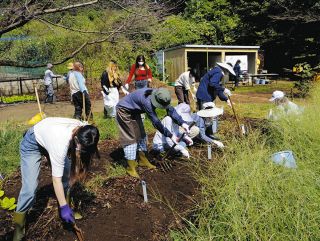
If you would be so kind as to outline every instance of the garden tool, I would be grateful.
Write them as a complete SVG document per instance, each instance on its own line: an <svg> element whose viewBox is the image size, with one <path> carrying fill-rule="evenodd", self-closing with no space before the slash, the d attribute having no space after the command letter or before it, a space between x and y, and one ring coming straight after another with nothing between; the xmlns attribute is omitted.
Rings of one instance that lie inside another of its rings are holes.
<svg viewBox="0 0 320 241"><path fill-rule="evenodd" d="M46 117L45 113L41 110L41 107L38 93L37 88L36 86L35 89L35 90L37 102L39 110L39 113L32 117L28 122L29 125L34 125L39 122Z"/></svg>
<svg viewBox="0 0 320 241"><path fill-rule="evenodd" d="M238 126L240 135L241 137L243 136L243 132L241 126L237 115L230 95L228 95L228 98L230 102L232 109L234 115Z"/></svg>
<svg viewBox="0 0 320 241"><path fill-rule="evenodd" d="M186 133L184 132L176 143L174 143L172 147L167 151L162 159L159 163L160 167L160 169L164 172L171 170L173 166L172 165L170 161L168 160L167 162L166 160L169 155L174 149L177 144L178 143L182 140L183 140L184 137ZM193 122L189 127L190 130L195 124L195 122Z"/></svg>
<svg viewBox="0 0 320 241"><path fill-rule="evenodd" d="M75 224L77 223L73 223L73 227L74 231L76 234L79 241L84 241L84 236L83 231Z"/></svg>

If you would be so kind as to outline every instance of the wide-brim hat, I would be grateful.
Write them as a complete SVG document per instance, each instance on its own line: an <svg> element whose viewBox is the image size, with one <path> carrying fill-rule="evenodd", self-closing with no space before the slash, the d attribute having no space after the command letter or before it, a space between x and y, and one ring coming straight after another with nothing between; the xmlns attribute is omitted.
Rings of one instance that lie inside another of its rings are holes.
<svg viewBox="0 0 320 241"><path fill-rule="evenodd" d="M69 62L67 65L67 69L71 70L75 67L74 66L72 62Z"/></svg>
<svg viewBox="0 0 320 241"><path fill-rule="evenodd" d="M214 107L212 108L204 109L197 112L197 115L201 117L208 117L206 118L215 117L223 114L223 108Z"/></svg>
<svg viewBox="0 0 320 241"><path fill-rule="evenodd" d="M191 110L190 105L189 105L185 103L180 103L180 104L175 107L175 108L177 112L185 122L193 122L193 119L191 115Z"/></svg>
<svg viewBox="0 0 320 241"><path fill-rule="evenodd" d="M171 100L171 95L169 91L167 89L163 88L159 88L159 89L154 90L151 95L151 103L157 108L166 109L170 106Z"/></svg>
<svg viewBox="0 0 320 241"><path fill-rule="evenodd" d="M236 75L233 69L229 64L225 63L219 63L218 61L217 65L223 68L228 70L231 74L235 76Z"/></svg>

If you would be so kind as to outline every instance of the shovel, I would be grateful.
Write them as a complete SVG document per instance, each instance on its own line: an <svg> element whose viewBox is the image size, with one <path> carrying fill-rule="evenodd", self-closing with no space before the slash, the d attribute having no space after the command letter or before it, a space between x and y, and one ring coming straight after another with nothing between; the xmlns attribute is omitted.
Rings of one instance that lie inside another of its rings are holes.
<svg viewBox="0 0 320 241"><path fill-rule="evenodd" d="M232 110L236 120L239 130L240 136L242 137L244 133L243 132L242 128L240 124L240 122L236 113L233 103L231 99L231 96L228 95L228 98L231 104Z"/></svg>
<svg viewBox="0 0 320 241"><path fill-rule="evenodd" d="M46 117L45 113L42 111L41 107L38 93L37 88L36 86L35 89L36 96L39 112L39 113L32 117L28 122L28 124L33 125L34 125Z"/></svg>

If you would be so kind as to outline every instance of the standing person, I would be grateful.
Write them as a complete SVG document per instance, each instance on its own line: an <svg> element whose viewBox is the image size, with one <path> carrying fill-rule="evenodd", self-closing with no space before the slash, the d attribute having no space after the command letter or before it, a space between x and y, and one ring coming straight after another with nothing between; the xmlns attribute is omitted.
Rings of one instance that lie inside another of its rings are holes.
<svg viewBox="0 0 320 241"><path fill-rule="evenodd" d="M40 164L42 155L46 155L51 164L52 174L52 179L54 190L59 206L60 217L65 222L70 223L74 223L74 218L72 210L67 202L66 198L69 189L75 182L84 180L93 158L95 154L99 157L97 146L99 139L99 132L97 128L91 125L85 125L81 122L77 120L66 118L59 118L51 117L41 121L27 131L20 145L22 185L13 219L15 224L14 241L22 240L25 234L26 213L33 205L38 184L38 179L40 168Z"/></svg>
<svg viewBox="0 0 320 241"><path fill-rule="evenodd" d="M192 70L182 73L179 77L175 82L175 93L178 99L178 104L183 103L189 104L190 105L189 93L191 94L191 98L195 99L193 98L195 97L193 93L192 94L191 86L193 86L195 90L195 86L194 84L199 81L199 75L197 69L190 69Z"/></svg>
<svg viewBox="0 0 320 241"><path fill-rule="evenodd" d="M46 96L45 103L49 103L53 104L54 98L53 77L58 77L61 75L55 75L52 70L53 66L51 63L48 63L47 65L47 69L45 72L44 80L45 88L45 92Z"/></svg>
<svg viewBox="0 0 320 241"><path fill-rule="evenodd" d="M83 75L84 68L83 64L79 62L75 62L73 65L74 69L74 71L70 74L69 79L70 90L72 98L72 101L75 107L74 118L80 120L82 115L83 103L83 95L85 99L85 111L86 119L91 118L92 118L92 113L90 117L89 116L91 108L91 104L88 92L88 90L85 84L85 79Z"/></svg>
<svg viewBox="0 0 320 241"><path fill-rule="evenodd" d="M65 79L68 85L69 82L69 77L72 72L73 74L73 69L74 67L72 62L69 62L67 66L68 71L69 70L66 76L65 75Z"/></svg>
<svg viewBox="0 0 320 241"><path fill-rule="evenodd" d="M148 83L151 83L152 79L152 73L150 67L146 64L145 57L142 55L138 55L140 56L137 56L135 64L132 65L130 71L128 78L126 82L125 86L128 91L129 87L130 82L131 83L133 75L135 76L135 88L137 89L146 88L148 87Z"/></svg>
<svg viewBox="0 0 320 241"><path fill-rule="evenodd" d="M240 65L241 61L239 60L237 60L234 67L233 68L235 75L235 86L237 87L239 84L241 72L241 68Z"/></svg>
<svg viewBox="0 0 320 241"><path fill-rule="evenodd" d="M117 113L116 120L117 120L120 132L120 142L123 147L126 160L128 164L127 173L133 177L139 178L139 175L136 170L137 165L151 169L157 168L150 163L145 154L147 151L147 140L146 135L141 117L141 113L146 113L149 117L154 127L165 136L171 138L173 142L177 143L177 137L170 132L167 128L165 128L158 118L155 109L158 108L167 110L167 114L189 133L189 127L178 114L172 106L170 106L171 98L170 92L164 88L155 89L147 88L134 91L120 100L117 106ZM136 158L137 150L138 150L139 163L136 162Z"/></svg>
<svg viewBox="0 0 320 241"><path fill-rule="evenodd" d="M232 105L231 104L227 96L231 96L231 91L223 86L222 84L224 75L226 75L230 73L235 76L233 69L229 64L225 63L217 63L217 66L207 72L203 77L200 82L199 87L196 94L198 107L200 111L202 108L202 104L206 102L211 102L215 100L217 96L218 96L220 100L225 101L227 102L230 107Z"/></svg>
<svg viewBox="0 0 320 241"><path fill-rule="evenodd" d="M102 92L104 99L104 116L107 117L109 113L110 117L115 117L116 113L116 106L119 101L119 89L121 88L122 92L126 95L130 93L129 92L123 88L118 66L116 61L112 60L111 60L106 70L102 73L101 80L101 84Z"/></svg>

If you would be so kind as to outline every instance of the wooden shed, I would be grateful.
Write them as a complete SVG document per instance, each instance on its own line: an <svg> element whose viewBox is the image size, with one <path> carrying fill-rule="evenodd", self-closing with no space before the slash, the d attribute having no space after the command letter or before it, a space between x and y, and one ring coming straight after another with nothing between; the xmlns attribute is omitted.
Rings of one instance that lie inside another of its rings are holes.
<svg viewBox="0 0 320 241"><path fill-rule="evenodd" d="M169 82L174 82L180 74L188 70L188 68L195 68L199 70L202 77L209 69L214 67L217 62L228 62L234 65L237 60L241 59L241 70L253 74L257 74L257 63L259 46L234 46L212 45L181 45L183 46L174 47L160 51L156 54L158 61L159 70L165 80Z"/></svg>

